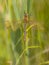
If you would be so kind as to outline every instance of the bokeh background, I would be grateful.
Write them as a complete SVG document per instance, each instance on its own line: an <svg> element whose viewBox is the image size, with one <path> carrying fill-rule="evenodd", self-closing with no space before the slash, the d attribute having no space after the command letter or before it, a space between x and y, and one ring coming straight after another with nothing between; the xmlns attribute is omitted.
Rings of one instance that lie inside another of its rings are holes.
<svg viewBox="0 0 49 65"><path fill-rule="evenodd" d="M0 0L0 65L49 65L49 0Z"/></svg>

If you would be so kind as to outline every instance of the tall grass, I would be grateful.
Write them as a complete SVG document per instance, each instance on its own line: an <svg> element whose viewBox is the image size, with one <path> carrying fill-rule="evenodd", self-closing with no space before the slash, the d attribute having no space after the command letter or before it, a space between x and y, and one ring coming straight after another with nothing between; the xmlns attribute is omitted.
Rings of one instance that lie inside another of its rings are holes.
<svg viewBox="0 0 49 65"><path fill-rule="evenodd" d="M49 65L49 1L47 0L0 0L0 65ZM26 19L25 17L26 14Z"/></svg>

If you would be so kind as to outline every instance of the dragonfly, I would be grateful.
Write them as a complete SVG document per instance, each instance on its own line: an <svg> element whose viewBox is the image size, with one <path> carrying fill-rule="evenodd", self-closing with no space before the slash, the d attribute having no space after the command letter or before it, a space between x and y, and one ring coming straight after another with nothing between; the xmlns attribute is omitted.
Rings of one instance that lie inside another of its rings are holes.
<svg viewBox="0 0 49 65"><path fill-rule="evenodd" d="M26 28L28 20L28 15L25 11L24 13L24 41L26 41L26 33L27 35Z"/></svg>

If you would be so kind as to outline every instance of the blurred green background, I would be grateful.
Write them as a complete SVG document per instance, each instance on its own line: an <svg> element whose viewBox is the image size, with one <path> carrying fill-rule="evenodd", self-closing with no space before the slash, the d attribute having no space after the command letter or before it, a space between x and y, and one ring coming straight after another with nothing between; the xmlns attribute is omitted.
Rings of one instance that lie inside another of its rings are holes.
<svg viewBox="0 0 49 65"><path fill-rule="evenodd" d="M0 0L0 65L49 65L49 0ZM25 12L27 16L26 15L26 20L24 19L25 17L24 12Z"/></svg>

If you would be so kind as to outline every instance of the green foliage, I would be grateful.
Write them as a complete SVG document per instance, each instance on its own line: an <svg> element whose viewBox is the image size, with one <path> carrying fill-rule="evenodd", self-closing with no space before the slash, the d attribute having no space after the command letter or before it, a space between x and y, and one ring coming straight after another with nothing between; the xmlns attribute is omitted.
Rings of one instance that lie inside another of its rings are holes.
<svg viewBox="0 0 49 65"><path fill-rule="evenodd" d="M5 1L1 0L0 1L0 65L49 65L49 0L3 0ZM24 13L25 11L28 15L28 21L29 22L25 23L27 21L23 20L24 18ZM6 62L11 61L8 63Z"/></svg>

